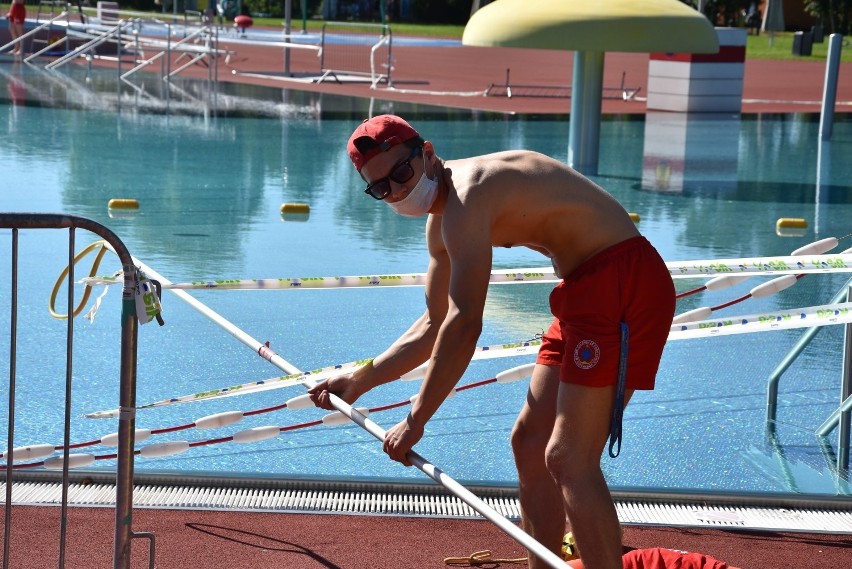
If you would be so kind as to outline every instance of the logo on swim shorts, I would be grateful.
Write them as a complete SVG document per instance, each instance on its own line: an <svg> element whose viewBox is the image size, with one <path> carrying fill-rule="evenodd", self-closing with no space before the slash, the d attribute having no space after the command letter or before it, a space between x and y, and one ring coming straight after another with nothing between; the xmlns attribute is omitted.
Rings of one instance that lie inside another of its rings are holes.
<svg viewBox="0 0 852 569"><path fill-rule="evenodd" d="M600 356L600 349L597 343L591 340L582 340L576 345L574 352L574 361L577 366L582 369L589 369L593 367L598 363Z"/></svg>

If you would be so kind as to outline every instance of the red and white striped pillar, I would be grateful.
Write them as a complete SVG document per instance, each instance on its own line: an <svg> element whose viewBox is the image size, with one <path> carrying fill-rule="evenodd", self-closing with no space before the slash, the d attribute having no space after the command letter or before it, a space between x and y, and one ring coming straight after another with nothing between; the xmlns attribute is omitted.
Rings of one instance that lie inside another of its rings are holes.
<svg viewBox="0 0 852 569"><path fill-rule="evenodd" d="M720 46L719 52L714 54L668 53L654 53L650 55L648 84L647 109L683 112L741 112L742 103L747 31L743 28L716 28Z"/></svg>

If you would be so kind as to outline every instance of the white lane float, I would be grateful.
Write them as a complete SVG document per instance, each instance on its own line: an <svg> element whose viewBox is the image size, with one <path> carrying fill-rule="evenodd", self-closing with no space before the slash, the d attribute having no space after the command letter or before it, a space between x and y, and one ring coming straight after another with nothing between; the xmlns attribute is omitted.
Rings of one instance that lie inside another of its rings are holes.
<svg viewBox="0 0 852 569"><path fill-rule="evenodd" d="M13 461L20 461L37 460L53 454L56 449L56 445L46 444L38 444L13 448L11 453L7 450L0 456L8 461L10 453Z"/></svg>
<svg viewBox="0 0 852 569"><path fill-rule="evenodd" d="M100 444L110 447L118 447L118 431L105 436L100 439ZM135 443L143 442L149 439L152 435L151 429L135 429L134 434Z"/></svg>
<svg viewBox="0 0 852 569"><path fill-rule="evenodd" d="M268 425L244 430L234 433L233 438L233 442L241 444L259 442L277 437L281 431L280 427L272 425Z"/></svg>
<svg viewBox="0 0 852 569"><path fill-rule="evenodd" d="M170 442L155 443L141 448L139 452L141 457L150 458L157 458L171 456L183 453L188 451L190 447L189 441L168 441Z"/></svg>
<svg viewBox="0 0 852 569"><path fill-rule="evenodd" d="M96 457L92 454L70 454L68 458L68 468L71 469L87 467L94 463ZM52 470L61 470L64 466L64 456L55 456L44 461L43 466L45 469Z"/></svg>

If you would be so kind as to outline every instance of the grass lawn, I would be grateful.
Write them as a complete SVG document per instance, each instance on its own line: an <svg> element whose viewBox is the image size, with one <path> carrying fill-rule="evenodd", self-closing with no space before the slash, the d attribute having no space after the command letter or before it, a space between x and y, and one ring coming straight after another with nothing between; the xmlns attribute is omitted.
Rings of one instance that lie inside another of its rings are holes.
<svg viewBox="0 0 852 569"><path fill-rule="evenodd" d="M757 36L748 34L746 56L750 59L808 60L817 61L824 61L828 50L828 38L827 34L822 43L813 43L811 56L793 56L792 51L794 32L782 32L773 34L771 47L768 33L763 33ZM461 39L465 26L441 25L424 25L392 22L390 26L393 34L399 35L450 38ZM255 25L274 27L281 27L283 20L279 18L255 18ZM847 37L844 41L844 47L841 51L841 61L852 62L852 45ZM308 31L320 31L324 22L320 20L307 20L305 24ZM291 24L292 29L297 31L302 29L303 23L301 19L293 18Z"/></svg>
<svg viewBox="0 0 852 569"><path fill-rule="evenodd" d="M823 43L813 43L811 56L792 56L792 48L794 40L793 32L776 33L773 35L771 47L769 35L764 33L759 36L748 35L746 53L748 59L812 60L825 61L830 40L826 34ZM848 38L844 38L841 54L841 61L852 62L852 47Z"/></svg>

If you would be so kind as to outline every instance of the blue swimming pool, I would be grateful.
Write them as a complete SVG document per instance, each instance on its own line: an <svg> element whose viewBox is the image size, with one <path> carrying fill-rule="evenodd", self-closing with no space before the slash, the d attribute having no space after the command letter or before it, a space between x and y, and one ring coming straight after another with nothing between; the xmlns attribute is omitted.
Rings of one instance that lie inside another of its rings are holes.
<svg viewBox="0 0 852 569"><path fill-rule="evenodd" d="M369 112L369 102L255 89L266 102L286 99L291 106L259 119L140 113L127 106L120 113L11 104L20 90L6 78L0 107L0 211L64 212L89 217L116 231L134 255L173 281L220 279L418 273L424 270L423 219L404 219L366 197L342 147L355 124ZM838 116L832 141L818 144L818 121L810 115L690 116L666 113L611 118L603 122L599 173L595 178L632 212L639 213L641 229L668 261L784 255L810 241L852 233L852 122ZM801 334L801 330L675 341L667 346L655 391L638 394L626 411L624 447L618 459L603 458L604 469L612 487L849 495L849 482L833 471L834 433L827 451L813 432L839 404L842 326L826 327L781 380L777 434L769 438L765 428L766 378ZM261 341L265 341L298 369L312 369L376 355L401 333L422 310L422 288L349 289L350 290L194 291L194 296ZM21 231L16 445L62 442L65 323L50 317L47 308L52 286L67 260L67 231ZM158 459L137 458L136 470L403 480L423 477L386 459L379 443L355 426L313 427L251 445L217 444ZM138 403L281 375L280 372L169 293L164 298L165 327L149 324L140 329ZM460 481L513 484L516 479L507 437L526 390L526 381L467 390L446 403L431 423L418 451ZM390 110L404 115L448 158L524 147L566 160L569 122L562 116L547 121L373 101L373 113ZM117 429L114 421L84 419L86 413L117 406L119 290L108 291L93 324L80 318L75 325L73 441L97 439ZM548 325L548 284L492 286L480 346L530 339ZM304 392L302 387L141 411L136 424L141 429L185 424L208 414L272 406ZM808 275L792 289L720 310L722 317L827 303L849 275ZM153 437L146 444L168 440L200 441L263 425L289 425L314 420L318 410L277 411L210 432L197 429ZM734 299L767 278L756 278L724 291L704 293L681 300L677 312ZM461 384L492 377L501 370L532 361L532 356L473 361ZM11 231L0 231L0 314L8 315ZM360 406L407 400L419 385L397 381L365 396ZM495 252L495 267L545 267L543 257L524 249ZM804 236L781 237L776 234L776 219L803 218L809 222ZM134 214L109 214L106 202L114 198L136 198L142 207ZM287 202L310 204L308 219L281 219L280 206ZM389 428L407 411L399 409L371 415L382 427ZM0 402L0 436L7 437L7 401ZM9 362L8 335L0 342L0 361ZM678 281L679 291L699 285L700 280ZM108 256L101 275L120 268ZM114 468L114 460L96 461L94 468ZM113 452L103 446L90 449L95 455ZM92 239L78 234L78 250Z"/></svg>

